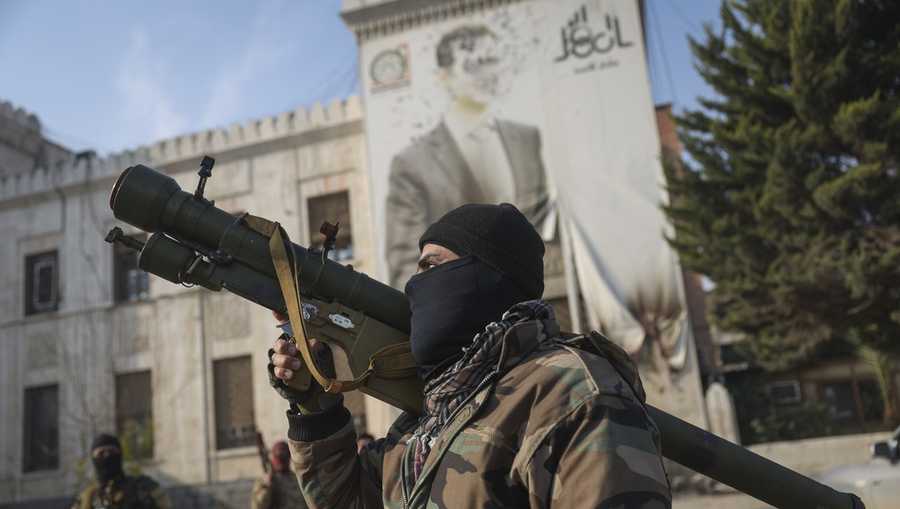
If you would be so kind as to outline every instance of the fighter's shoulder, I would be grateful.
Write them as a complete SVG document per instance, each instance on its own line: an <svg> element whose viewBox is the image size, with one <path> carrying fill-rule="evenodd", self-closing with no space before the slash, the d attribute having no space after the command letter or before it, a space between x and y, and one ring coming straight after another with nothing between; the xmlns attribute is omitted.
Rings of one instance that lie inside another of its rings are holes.
<svg viewBox="0 0 900 509"><path fill-rule="evenodd" d="M514 415L527 418L531 429L550 429L568 416L584 414L584 408L633 408L635 415L642 414L640 400L610 362L601 355L570 346L557 344L541 347L501 377L493 389L497 399L497 418L502 420ZM604 415L602 410L598 413L590 411L590 419L596 419Z"/></svg>
<svg viewBox="0 0 900 509"><path fill-rule="evenodd" d="M130 478L130 484L138 491L144 493L152 493L162 489L160 485L154 478L141 474Z"/></svg>
<svg viewBox="0 0 900 509"><path fill-rule="evenodd" d="M650 419L640 398L604 355L574 346L557 344L545 347L534 353L500 379L495 389L498 401L497 405L500 415L513 416L527 416L528 423L523 443L541 443L547 435L560 432L566 433L576 428L593 429L592 433L605 433L611 426L624 424L632 431L632 437L619 437L624 440L636 439L640 433L640 442L652 443L644 438L655 435L655 426Z"/></svg>
<svg viewBox="0 0 900 509"><path fill-rule="evenodd" d="M501 428L513 422L526 423L520 430L518 449L524 458L530 458L539 447L553 437L571 436L577 428L583 434L605 433L626 421L630 432L614 439L652 444L653 427L639 399L609 361L599 354L562 344L543 346L505 374L495 385L496 405L491 413L484 416L486 425Z"/></svg>
<svg viewBox="0 0 900 509"><path fill-rule="evenodd" d="M542 393L553 392L544 396L554 395L571 401L607 395L630 399L638 399L620 374L606 357L582 348L561 344L545 346L531 355L502 378L499 384L517 388L521 391L532 391L536 389Z"/></svg>
<svg viewBox="0 0 900 509"><path fill-rule="evenodd" d="M157 509L168 509L171 505L168 497L160 484L154 479L145 475L138 475L132 478L131 486L133 486L138 498L144 500L151 500Z"/></svg>
<svg viewBox="0 0 900 509"><path fill-rule="evenodd" d="M144 474L140 474L133 477L135 483L140 486L155 487L160 485L156 480L149 476Z"/></svg>

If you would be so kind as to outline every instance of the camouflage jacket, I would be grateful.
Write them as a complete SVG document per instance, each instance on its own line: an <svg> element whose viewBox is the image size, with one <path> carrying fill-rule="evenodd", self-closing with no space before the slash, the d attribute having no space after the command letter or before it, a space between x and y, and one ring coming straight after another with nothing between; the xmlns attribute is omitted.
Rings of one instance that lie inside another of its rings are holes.
<svg viewBox="0 0 900 509"><path fill-rule="evenodd" d="M296 478L292 472L279 473L274 471L270 476L258 479L254 485L251 509L303 509L307 507Z"/></svg>
<svg viewBox="0 0 900 509"><path fill-rule="evenodd" d="M416 483L412 483L411 433L417 426L417 418L403 413L385 436L357 454L352 422L326 438L308 442L291 440L292 462L310 508L352 508L535 507L658 509L671 507L671 493L660 454L659 433L643 405L644 393L636 370L625 352L598 334L567 339L564 344L539 345L535 328L527 322L514 326L504 337L501 376L478 390L462 405L434 443Z"/></svg>
<svg viewBox="0 0 900 509"><path fill-rule="evenodd" d="M71 508L73 509L170 509L171 505L167 496L160 487L158 483L149 477L141 475L139 476L126 476L118 482L101 487L95 482L88 486L80 495Z"/></svg>

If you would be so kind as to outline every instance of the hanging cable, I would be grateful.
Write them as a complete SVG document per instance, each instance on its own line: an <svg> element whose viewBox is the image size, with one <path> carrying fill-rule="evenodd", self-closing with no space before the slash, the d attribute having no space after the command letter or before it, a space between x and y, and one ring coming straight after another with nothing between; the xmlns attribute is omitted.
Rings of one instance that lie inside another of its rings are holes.
<svg viewBox="0 0 900 509"><path fill-rule="evenodd" d="M347 89L348 83L354 83L356 80L356 62L354 60L349 62L349 67L345 64L342 68L342 72L334 79L330 83L326 83L324 87L320 87L320 92L316 95L312 96L312 102L324 102L335 97L334 91Z"/></svg>
<svg viewBox="0 0 900 509"><path fill-rule="evenodd" d="M352 76L351 76L347 83L347 86L342 97L344 98L348 97L352 95L358 95L360 92L358 67L354 61Z"/></svg>

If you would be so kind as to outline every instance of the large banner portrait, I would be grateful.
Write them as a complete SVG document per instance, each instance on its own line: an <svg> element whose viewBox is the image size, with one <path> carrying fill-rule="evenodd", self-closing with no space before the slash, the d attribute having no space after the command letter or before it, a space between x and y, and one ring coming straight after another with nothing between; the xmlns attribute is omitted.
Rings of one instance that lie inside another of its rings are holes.
<svg viewBox="0 0 900 509"><path fill-rule="evenodd" d="M514 203L532 222L547 242L563 242L570 282L569 302L583 301L587 326L601 330L631 353L645 357L664 376L683 370L693 354L678 261L663 237L669 230L659 206L666 200L659 145L636 0L531 0L432 21L361 43L360 56L380 276L400 290L416 269L419 237L430 223L462 203ZM688 400L699 398L699 385L682 394ZM689 419L703 426L705 420L699 415Z"/></svg>

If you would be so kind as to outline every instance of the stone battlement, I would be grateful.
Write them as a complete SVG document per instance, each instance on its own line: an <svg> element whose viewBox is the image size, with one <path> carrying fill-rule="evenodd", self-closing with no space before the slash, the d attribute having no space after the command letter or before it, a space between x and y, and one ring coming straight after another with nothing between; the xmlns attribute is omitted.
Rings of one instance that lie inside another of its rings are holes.
<svg viewBox="0 0 900 509"><path fill-rule="evenodd" d="M15 151L23 156L33 157L38 153L43 140L41 132L41 123L36 115L14 105L7 101L0 101L0 140L11 150Z"/></svg>
<svg viewBox="0 0 900 509"><path fill-rule="evenodd" d="M205 154L212 155L259 143L361 120L363 115L360 100L356 95L344 100L335 100L325 107L318 102L309 108L302 107L273 116L252 120L242 124L236 123L226 128L215 128L162 140L152 144L114 153L89 161L85 158L72 158L69 163L60 168L47 168L4 177L0 175L0 203L24 196L46 192L56 189L114 177L124 168L137 164L163 165L200 157Z"/></svg>
<svg viewBox="0 0 900 509"><path fill-rule="evenodd" d="M24 130L28 130L40 132L41 128L40 122L37 116L19 107L15 107L10 101L0 101L0 117L7 127L18 127ZM12 125L6 123L11 121Z"/></svg>

